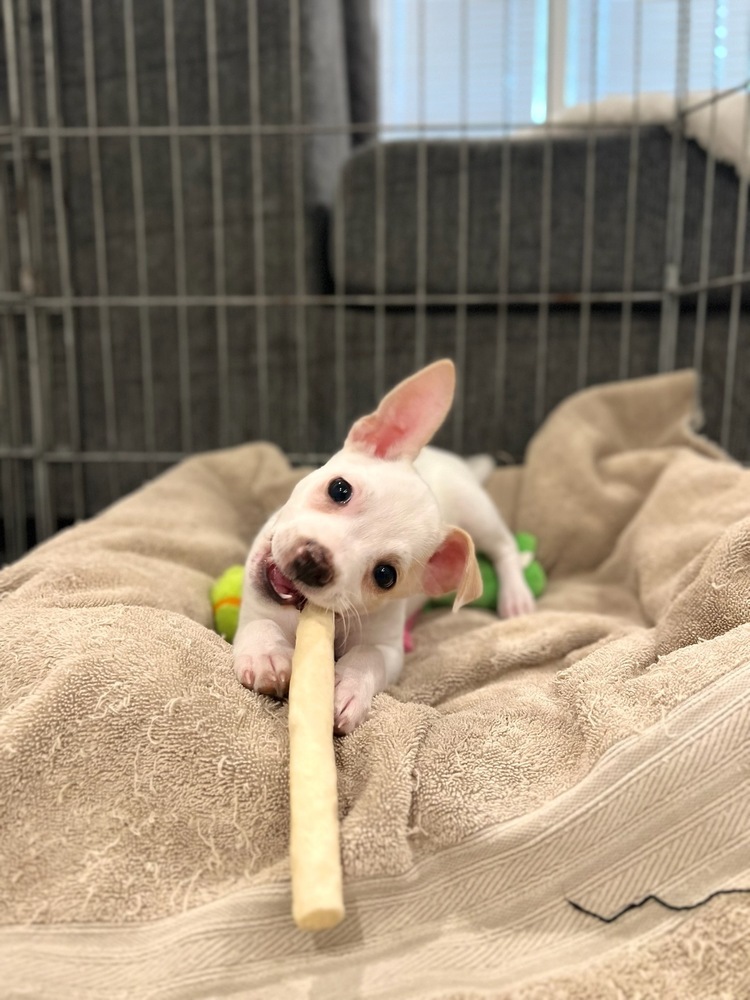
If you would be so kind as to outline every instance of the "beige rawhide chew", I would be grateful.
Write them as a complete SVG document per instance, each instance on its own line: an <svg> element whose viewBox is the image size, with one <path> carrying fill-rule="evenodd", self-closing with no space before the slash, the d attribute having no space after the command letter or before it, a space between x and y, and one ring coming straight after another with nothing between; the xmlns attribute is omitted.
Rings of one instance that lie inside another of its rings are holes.
<svg viewBox="0 0 750 1000"><path fill-rule="evenodd" d="M300 930L316 931L331 928L340 922L344 914L339 838L336 768L333 745L334 659L334 618L332 613L309 604L302 610L297 631L289 694L290 784L290 849L293 917Z"/></svg>

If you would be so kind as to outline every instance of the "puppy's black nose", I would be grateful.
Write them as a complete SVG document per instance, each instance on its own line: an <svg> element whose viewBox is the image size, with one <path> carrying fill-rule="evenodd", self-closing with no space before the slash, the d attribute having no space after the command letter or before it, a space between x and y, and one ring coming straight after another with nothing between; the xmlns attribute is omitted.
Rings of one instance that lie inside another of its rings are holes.
<svg viewBox="0 0 750 1000"><path fill-rule="evenodd" d="M332 582L335 574L332 554L327 548L312 540L307 540L298 547L294 556L291 566L293 579L311 586L324 586Z"/></svg>

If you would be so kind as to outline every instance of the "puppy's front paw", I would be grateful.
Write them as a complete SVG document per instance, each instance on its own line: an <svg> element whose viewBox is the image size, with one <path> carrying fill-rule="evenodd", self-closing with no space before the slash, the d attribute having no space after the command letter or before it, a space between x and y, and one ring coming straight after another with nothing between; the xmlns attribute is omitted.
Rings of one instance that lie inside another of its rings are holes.
<svg viewBox="0 0 750 1000"><path fill-rule="evenodd" d="M280 698L285 698L288 692L292 663L292 647L280 645L267 652L240 653L235 656L235 670L238 678L243 685L259 693Z"/></svg>
<svg viewBox="0 0 750 1000"><path fill-rule="evenodd" d="M510 618L530 613L535 610L535 599L525 580L521 579L507 584L503 580L498 611L502 618Z"/></svg>
<svg viewBox="0 0 750 1000"><path fill-rule="evenodd" d="M371 706L372 700L371 686L365 677L354 671L341 673L337 671L335 680L334 703L334 732L339 735L351 733L365 720Z"/></svg>

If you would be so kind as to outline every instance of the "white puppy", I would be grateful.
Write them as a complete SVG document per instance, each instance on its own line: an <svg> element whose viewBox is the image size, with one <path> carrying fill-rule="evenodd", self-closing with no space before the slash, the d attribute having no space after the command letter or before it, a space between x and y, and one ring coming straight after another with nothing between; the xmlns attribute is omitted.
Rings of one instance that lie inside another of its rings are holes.
<svg viewBox="0 0 750 1000"><path fill-rule="evenodd" d="M251 548L246 564L239 624L234 643L234 661L238 679L252 690L279 697L287 695L299 611L307 600L336 613L336 647L335 730L348 734L365 719L374 695L399 679L404 657L405 618L426 598L456 591L454 611L479 596L482 586L474 546L494 561L501 584L500 615L507 617L533 611L534 600L525 580L515 540L471 468L462 458L425 446L444 421L453 400L456 375L452 361L442 359L397 385L383 400L376 411L354 423L341 451L298 483L286 504L265 523Z"/></svg>

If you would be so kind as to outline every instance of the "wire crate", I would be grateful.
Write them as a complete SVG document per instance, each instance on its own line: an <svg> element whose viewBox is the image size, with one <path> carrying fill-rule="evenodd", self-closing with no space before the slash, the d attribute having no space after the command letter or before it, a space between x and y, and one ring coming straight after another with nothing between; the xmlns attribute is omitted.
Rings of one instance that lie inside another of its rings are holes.
<svg viewBox="0 0 750 1000"><path fill-rule="evenodd" d="M513 46L514 0L499 4L506 28L497 41L498 76L504 81L504 115L487 122L467 117L470 56L466 32L458 40L459 114L451 120L427 120L423 48L418 49L417 121L387 121L377 110L377 29L367 0L205 0L93 4L93 0L3 0L0 102L0 460L4 559L13 559L66 524L86 518L187 454L256 439L275 441L295 462L319 462L339 445L349 424L399 378L437 356L452 355L460 368L456 407L438 442L461 452L485 451L516 462L547 412L569 394L594 383L693 366L701 373L708 432L743 462L750 458L746 388L750 355L746 265L749 101L746 80L696 99L689 89L689 64L700 41L691 30L699 3L675 0L674 85L666 113L658 121L637 89L628 112L593 101L582 113L536 124L513 120L513 67L526 57ZM571 5L549 0L549 89L559 76L559 20ZM644 3L634 2L633 79L640 78ZM716 142L731 106L738 152L730 164ZM431 0L413 0L413 16L423 29ZM589 15L596 19L605 0L591 0ZM584 60L596 76L594 44Z"/></svg>

